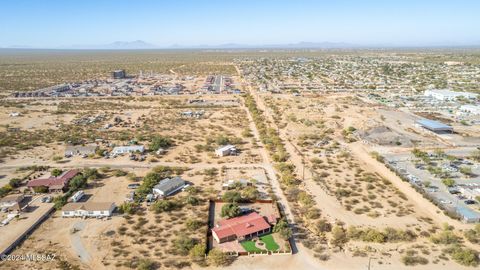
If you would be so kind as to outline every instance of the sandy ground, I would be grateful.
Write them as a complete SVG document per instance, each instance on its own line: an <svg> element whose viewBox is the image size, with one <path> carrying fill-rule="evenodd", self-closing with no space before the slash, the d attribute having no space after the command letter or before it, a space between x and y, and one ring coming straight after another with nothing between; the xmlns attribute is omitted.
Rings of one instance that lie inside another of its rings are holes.
<svg viewBox="0 0 480 270"><path fill-rule="evenodd" d="M49 147L38 147L7 160L0 168L0 175L7 175L2 180L11 177L19 167L36 164L62 168L107 167L134 172L138 176L143 176L154 166L183 166L191 169L183 175L185 179L202 188L210 188L219 193L222 181L232 175L220 175L208 181L201 171L211 168L221 169L225 165L236 178L239 174L235 170L251 170L247 176L257 170L263 171L262 184L270 184L289 222L296 223L292 210L280 186L275 169L267 151L259 139L259 134L247 109L242 106L234 109L222 108L209 111L208 118L202 119L180 120L177 114L184 110L173 107L186 103L185 97L173 97L162 101L147 102L148 106L165 105L169 109L138 109L132 108L113 112L131 121L133 126L112 128L112 131L121 130L135 130L135 124L142 125L146 123L160 129L161 134L174 134L176 145L156 161L137 162L129 160L126 156L113 159L83 159L78 156L58 164L51 159L55 155L63 155L63 145L49 145ZM161 226L156 237L146 236L148 244L144 245L135 242L144 235L138 235L133 226L121 217L115 216L109 220L61 218L58 212L48 220L15 252L19 253L31 250L40 250L44 251L61 250L62 258L80 265L82 269L103 269L126 268L114 266L117 262L122 260L112 246L113 240L119 240L126 246L121 248L137 256L151 252L162 254L168 251L172 236L184 230L183 223L187 217L199 215L199 209L189 209L181 216L165 213L155 215L149 210L145 215L150 226L156 230ZM373 218L363 215L357 215L347 210L335 197L328 194L313 180L310 172L305 169L305 180L302 185L313 197L322 214L333 220L340 220L349 225L356 225L380 227L387 226L404 228L418 222L417 218L422 215L432 218L437 225L446 221L458 228L467 228L446 217L392 173L368 154L371 149L360 143L344 145L365 169L378 174L390 180L394 186L407 195L408 201L404 203L413 205L416 214L402 217L389 216ZM333 253L328 261L323 262L314 257L314 253L297 242L298 253L292 256L282 256L240 257L230 266L224 269L366 269L369 259L366 257L353 257L352 252ZM244 139L242 155L233 157L215 158L211 153L194 151L195 145L205 143L205 139L220 133L227 133L238 137L247 126L254 135L253 139ZM92 188L86 190L90 200L100 202L111 201L121 205L128 190L126 186L131 182L124 177L109 177L95 183ZM345 126L370 125L371 119L359 119L362 112L355 108L341 108L320 104L321 109L329 115L338 114L344 115L343 122L337 119L330 122L336 129L336 137ZM302 154L298 151L294 138L302 133L297 130L300 126L291 125L284 129L278 128L293 162L297 168L297 175L302 175ZM390 258L372 259L372 269L413 269L403 265L399 259L400 255L396 253ZM251 88L259 108L265 111L269 120L274 123L271 113L264 101L264 96L256 95ZM414 269L431 269L432 267L444 269L464 269L455 263L448 262L435 266L431 264ZM33 124L30 118L21 116L16 124L28 129ZM122 226L127 227L130 234L109 236L109 232L116 230ZM297 109L302 106L301 99L291 100ZM152 121L160 121L167 119L161 126L155 126ZM143 115L153 115L155 119L145 120ZM43 125L56 120L47 117ZM16 265L9 263L6 269L13 269ZM370 112L364 112L369 114L369 118L378 116ZM36 268L33 263L24 267ZM335 102L335 96L326 102ZM245 112L247 117L239 119ZM254 148L252 140L259 146ZM383 248L393 248L386 244ZM42 268L53 267L46 264Z"/></svg>

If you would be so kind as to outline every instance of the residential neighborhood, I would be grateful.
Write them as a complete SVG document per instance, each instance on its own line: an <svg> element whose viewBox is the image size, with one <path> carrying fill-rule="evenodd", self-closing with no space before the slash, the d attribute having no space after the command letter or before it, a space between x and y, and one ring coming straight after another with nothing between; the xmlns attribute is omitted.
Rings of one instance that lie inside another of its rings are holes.
<svg viewBox="0 0 480 270"><path fill-rule="evenodd" d="M0 270L75 270L279 270L471 270L480 268L480 15L480 1L467 0L447 1L268 1L112 1L40 1L2 1L0 21Z"/></svg>

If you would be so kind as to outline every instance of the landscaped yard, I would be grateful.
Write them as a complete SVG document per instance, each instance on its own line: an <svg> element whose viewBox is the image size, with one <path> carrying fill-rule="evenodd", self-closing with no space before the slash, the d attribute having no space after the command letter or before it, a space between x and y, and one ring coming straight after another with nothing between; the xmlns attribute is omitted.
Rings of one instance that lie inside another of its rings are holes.
<svg viewBox="0 0 480 270"><path fill-rule="evenodd" d="M260 252L268 250L269 251L276 251L280 248L278 244L275 241L271 233L266 235L259 237L259 241L263 242L264 249L261 249L255 245L257 244L252 240L243 241L240 243L244 249L248 252Z"/></svg>

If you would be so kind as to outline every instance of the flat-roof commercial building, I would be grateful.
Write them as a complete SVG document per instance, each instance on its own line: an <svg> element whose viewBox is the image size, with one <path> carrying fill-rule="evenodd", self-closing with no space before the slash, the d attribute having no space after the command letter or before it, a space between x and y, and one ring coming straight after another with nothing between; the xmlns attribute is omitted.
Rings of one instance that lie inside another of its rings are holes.
<svg viewBox="0 0 480 270"><path fill-rule="evenodd" d="M461 97L469 99L473 99L477 97L479 95L478 94L467 92L461 92L453 91L446 89L434 89L430 90L426 90L424 93L425 96L434 98L435 99L443 101L447 101L456 100L456 99Z"/></svg>
<svg viewBox="0 0 480 270"><path fill-rule="evenodd" d="M125 70L116 70L112 72L112 75L114 79L122 79L126 77L126 73Z"/></svg>
<svg viewBox="0 0 480 270"><path fill-rule="evenodd" d="M416 121L417 124L424 128L434 132L448 132L453 133L453 127L437 121L426 119L422 119Z"/></svg>
<svg viewBox="0 0 480 270"><path fill-rule="evenodd" d="M480 105L474 105L466 104L468 105L464 105L460 106L459 111L462 113L473 115L480 115Z"/></svg>
<svg viewBox="0 0 480 270"><path fill-rule="evenodd" d="M466 207L460 206L458 206L456 212L461 216L462 220L466 223L471 223L480 222L480 213Z"/></svg>

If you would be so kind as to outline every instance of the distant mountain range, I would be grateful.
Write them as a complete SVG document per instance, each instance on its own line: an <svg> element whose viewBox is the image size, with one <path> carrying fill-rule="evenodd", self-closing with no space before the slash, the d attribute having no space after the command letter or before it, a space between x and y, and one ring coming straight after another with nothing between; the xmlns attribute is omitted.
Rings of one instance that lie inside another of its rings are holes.
<svg viewBox="0 0 480 270"><path fill-rule="evenodd" d="M76 45L57 47L46 47L22 46L18 45L5 47L3 48L18 49L84 49L115 50L130 50L153 49L347 49L370 48L388 48L411 47L480 47L478 46L445 45L421 46L398 46L390 44L362 45L340 42L303 42L283 44L270 44L256 45L248 44L228 43L216 45L209 45L205 44L201 45L182 45L176 44L169 46L160 46L146 42L142 40L137 40L133 41L117 41L112 43L100 45Z"/></svg>
<svg viewBox="0 0 480 270"><path fill-rule="evenodd" d="M98 49L115 50L119 50L142 49L154 49L159 48L159 47L153 44L151 44L141 40L137 40L133 41L117 41L112 43L100 45L79 45L65 46L60 48L63 49Z"/></svg>
<svg viewBox="0 0 480 270"><path fill-rule="evenodd" d="M182 45L176 44L169 46L160 46L140 40L134 41L117 41L109 44L99 45L75 45L62 47L62 49L100 49L119 50L142 49L242 49L265 48L313 48L325 49L332 48L356 48L362 46L346 43L324 42L319 43L311 42L304 42L288 44L274 44L258 45L244 44L230 43L215 45L209 45L205 44L197 45Z"/></svg>
<svg viewBox="0 0 480 270"><path fill-rule="evenodd" d="M296 48L300 49L304 48L306 49L310 48L315 49L315 48L319 49L336 48L356 48L361 46L353 44L346 43L326 42L314 43L316 42L298 42L300 43L280 44L271 44L257 45L245 44L229 43L217 45L208 45L188 46L174 45L169 48L194 48L217 49L232 49L239 48L237 49L252 48Z"/></svg>

